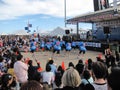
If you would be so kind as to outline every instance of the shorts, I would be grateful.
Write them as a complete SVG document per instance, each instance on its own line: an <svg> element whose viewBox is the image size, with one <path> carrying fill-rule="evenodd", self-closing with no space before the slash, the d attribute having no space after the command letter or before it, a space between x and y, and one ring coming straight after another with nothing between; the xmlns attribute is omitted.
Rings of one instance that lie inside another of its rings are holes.
<svg viewBox="0 0 120 90"><path fill-rule="evenodd" d="M60 50L53 50L53 53L57 52L57 54L60 54Z"/></svg>
<svg viewBox="0 0 120 90"><path fill-rule="evenodd" d="M85 54L85 51L81 50L79 52L80 55L81 53Z"/></svg>

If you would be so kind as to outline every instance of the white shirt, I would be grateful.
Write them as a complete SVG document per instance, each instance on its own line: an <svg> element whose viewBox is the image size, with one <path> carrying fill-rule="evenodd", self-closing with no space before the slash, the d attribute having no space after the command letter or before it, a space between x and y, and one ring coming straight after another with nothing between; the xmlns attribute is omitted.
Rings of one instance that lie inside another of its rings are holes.
<svg viewBox="0 0 120 90"><path fill-rule="evenodd" d="M27 82L28 76L28 67L26 63L25 65L25 63L21 61L17 61L16 63L15 61L14 67L14 71L17 78L18 82L23 83Z"/></svg>
<svg viewBox="0 0 120 90"><path fill-rule="evenodd" d="M49 85L53 83L54 81L54 79L55 77L53 72L43 72L42 75L43 82L47 82Z"/></svg>

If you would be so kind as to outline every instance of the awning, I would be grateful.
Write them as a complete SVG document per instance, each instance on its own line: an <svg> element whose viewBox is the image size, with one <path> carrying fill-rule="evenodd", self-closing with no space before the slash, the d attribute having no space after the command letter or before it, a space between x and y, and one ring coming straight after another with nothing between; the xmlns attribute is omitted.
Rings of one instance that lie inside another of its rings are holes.
<svg viewBox="0 0 120 90"><path fill-rule="evenodd" d="M93 23L94 22L99 22L103 21L101 22L105 21L116 20L120 19L120 7L119 5L116 9L114 8L110 8L103 10L98 11L89 13L87 14L80 15L73 18L67 20L67 24L75 24L81 22Z"/></svg>

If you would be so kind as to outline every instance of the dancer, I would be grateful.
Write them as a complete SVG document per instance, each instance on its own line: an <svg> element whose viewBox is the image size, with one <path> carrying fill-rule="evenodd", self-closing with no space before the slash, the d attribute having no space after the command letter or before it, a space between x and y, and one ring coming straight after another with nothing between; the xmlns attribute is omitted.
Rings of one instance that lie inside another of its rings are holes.
<svg viewBox="0 0 120 90"><path fill-rule="evenodd" d="M52 47L52 42L46 42L45 47L46 50L50 51Z"/></svg>
<svg viewBox="0 0 120 90"><path fill-rule="evenodd" d="M32 39L32 41L30 43L30 50L33 54L36 49L35 43L36 43L34 39Z"/></svg>
<svg viewBox="0 0 120 90"><path fill-rule="evenodd" d="M72 48L72 50L73 48L75 53L76 46L76 42L74 41L73 40L71 44Z"/></svg>
<svg viewBox="0 0 120 90"><path fill-rule="evenodd" d="M40 44L40 50L41 48L43 52L45 49L45 42L42 40Z"/></svg>
<svg viewBox="0 0 120 90"><path fill-rule="evenodd" d="M56 41L56 43L53 47L53 53L51 58L55 57L54 56L54 53L57 52L57 54L60 54L61 48L60 41Z"/></svg>
<svg viewBox="0 0 120 90"><path fill-rule="evenodd" d="M72 49L71 44L70 42L67 42L65 46L66 46L66 50L68 53L68 60L69 58L69 53L71 50Z"/></svg>
<svg viewBox="0 0 120 90"><path fill-rule="evenodd" d="M86 51L86 48L83 42L79 42L79 49L78 60L81 53L83 53L83 57Z"/></svg>

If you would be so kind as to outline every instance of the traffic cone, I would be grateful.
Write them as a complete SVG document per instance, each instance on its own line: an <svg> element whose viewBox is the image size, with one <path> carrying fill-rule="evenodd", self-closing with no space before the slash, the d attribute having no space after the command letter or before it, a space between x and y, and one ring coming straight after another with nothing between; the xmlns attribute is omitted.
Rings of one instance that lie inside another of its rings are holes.
<svg viewBox="0 0 120 90"><path fill-rule="evenodd" d="M98 56L101 60L102 57L102 54L100 54L102 53L98 54Z"/></svg>
<svg viewBox="0 0 120 90"><path fill-rule="evenodd" d="M64 60L61 65L62 69L65 70L65 67Z"/></svg>

